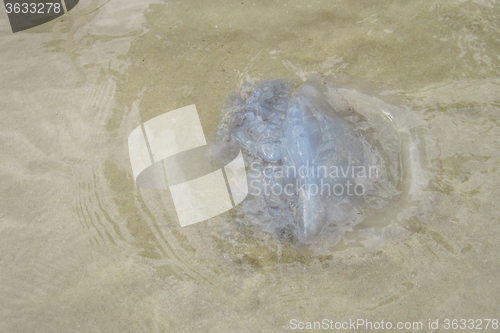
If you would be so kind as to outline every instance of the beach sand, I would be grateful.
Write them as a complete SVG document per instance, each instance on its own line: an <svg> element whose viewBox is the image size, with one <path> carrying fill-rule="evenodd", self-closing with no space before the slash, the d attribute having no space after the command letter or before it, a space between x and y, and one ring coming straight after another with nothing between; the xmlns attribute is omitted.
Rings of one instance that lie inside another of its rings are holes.
<svg viewBox="0 0 500 333"><path fill-rule="evenodd" d="M500 319L499 249L500 145L500 4L490 0L406 2L334 1L211 1L155 2L83 1L70 13L38 27L12 34L5 11L0 11L0 187L0 332L282 332L313 322L343 323L351 321L391 322L394 332L438 332L429 323L438 320L440 332L446 332L446 320L472 320L486 331L495 331L487 319ZM215 134L226 94L248 79L265 80L283 76L299 83L315 72L332 75L343 73L357 79L382 84L404 93L417 117L426 122L439 147L439 155L431 161L435 175L429 187L436 194L427 220L409 222L407 235L368 251L347 249L320 256L304 246L281 248L243 231L227 227L234 217L231 211L208 221L181 228L175 216L169 191L140 189L134 183L126 138L142 122L185 105L196 104L207 141ZM345 326L338 331L368 331L365 326ZM410 323L405 329L396 329L397 322Z"/></svg>

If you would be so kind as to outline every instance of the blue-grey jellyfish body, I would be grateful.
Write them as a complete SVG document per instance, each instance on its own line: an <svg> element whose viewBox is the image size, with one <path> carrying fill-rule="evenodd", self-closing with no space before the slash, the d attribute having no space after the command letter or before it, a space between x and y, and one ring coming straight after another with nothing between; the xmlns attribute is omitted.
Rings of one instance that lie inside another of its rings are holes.
<svg viewBox="0 0 500 333"><path fill-rule="evenodd" d="M321 93L326 89L316 81L310 81L301 85L293 94L286 117L282 125L282 146L285 170L297 170L296 177L298 204L295 219L297 223L299 240L307 240L316 236L323 228L328 218L326 206L335 203L331 200L336 198L332 190L337 183L343 186L344 179L337 177L330 179L328 172L329 166L334 166L342 170L347 170L354 167L363 165L363 148L358 137L344 120L335 116L331 106L322 97ZM295 179L287 179L293 182Z"/></svg>
<svg viewBox="0 0 500 333"><path fill-rule="evenodd" d="M341 235L363 220L365 215L388 206L405 192L403 172L403 164L412 165L411 156L405 157L401 150L405 140L401 136L404 120L399 128L394 116L401 121L400 109L379 101L354 90L346 91L346 95L352 91L358 111L348 104L337 88L333 88L320 79L314 77L300 84L292 93L292 83L284 78L261 82L248 94L246 89L228 95L222 118L212 149L214 155L222 164L228 162L241 148L245 157L250 194L242 204L241 209L251 223L258 224L267 231L278 236L292 237L301 242L308 242L329 231L336 235L335 243L339 240ZM408 170L407 177L411 176L412 167Z"/></svg>

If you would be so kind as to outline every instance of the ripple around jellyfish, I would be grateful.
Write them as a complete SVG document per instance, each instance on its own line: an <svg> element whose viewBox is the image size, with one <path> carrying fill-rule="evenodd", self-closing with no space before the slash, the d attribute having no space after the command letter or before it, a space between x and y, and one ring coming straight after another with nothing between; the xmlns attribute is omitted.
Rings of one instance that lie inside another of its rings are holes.
<svg viewBox="0 0 500 333"><path fill-rule="evenodd" d="M239 92L230 93L227 97L218 130L212 146L212 153L218 164L223 165L232 159L241 147L244 153L250 194L238 209L240 220L247 225L257 225L280 242L310 244L321 250L337 250L349 247L363 247L377 244L384 240L391 240L407 231L406 224L415 217L424 221L432 206L434 193L427 189L434 172L428 159L437 152L435 141L426 133L426 123L413 114L398 92L353 81L346 78L313 76L294 89L291 80L277 79L263 82L250 89L245 83Z"/></svg>

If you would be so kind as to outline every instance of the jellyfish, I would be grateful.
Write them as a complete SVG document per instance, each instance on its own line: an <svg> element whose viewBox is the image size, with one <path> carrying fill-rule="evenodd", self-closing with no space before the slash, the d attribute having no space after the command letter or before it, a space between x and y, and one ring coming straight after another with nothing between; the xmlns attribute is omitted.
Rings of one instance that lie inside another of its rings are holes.
<svg viewBox="0 0 500 333"><path fill-rule="evenodd" d="M420 156L416 145L418 130L423 124L402 106L392 104L388 96L393 94L389 91L373 90L371 95L358 86L343 86L333 78L313 76L295 88L291 80L281 78L262 82L254 87L245 86L238 92L231 93L227 96L221 119L212 148L213 154L221 165L228 162L241 148L245 160L250 194L241 205L241 210L253 224L257 224L277 237L287 235L303 243L310 242L324 234L333 234L336 242L355 225L364 221L368 215L376 214L385 209L394 211L394 205L403 200L414 200L427 180L421 169ZM400 214L406 209L402 209L396 213Z"/></svg>

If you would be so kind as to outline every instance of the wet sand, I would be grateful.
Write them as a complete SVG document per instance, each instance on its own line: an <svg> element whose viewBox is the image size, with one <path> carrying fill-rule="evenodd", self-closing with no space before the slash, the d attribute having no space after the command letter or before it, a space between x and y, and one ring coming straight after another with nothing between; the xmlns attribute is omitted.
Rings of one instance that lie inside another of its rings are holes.
<svg viewBox="0 0 500 333"><path fill-rule="evenodd" d="M423 328L400 330L414 332L437 332L427 324L439 320L439 332L445 331L445 319L498 319L500 290L498 282L499 199L500 44L500 5L488 0L414 3L398 2L298 1L137 2L113 1L83 1L69 14L43 25L13 35L5 12L0 10L0 111L0 155L0 332L290 332L292 318L298 322L366 320L373 322L423 322ZM134 184L127 146L127 135L142 122L176 108L195 103L208 141L214 136L226 94L250 77L261 81L284 76L298 83L317 71L326 74L347 73L350 77L400 89L412 104L414 113L428 123L430 133L438 142L440 155L431 161L436 175L429 188L437 194L427 221L409 221L406 236L367 251L348 249L321 256L306 247L281 247L250 229L232 228L235 212L181 229L172 210L172 199L167 191L141 189Z"/></svg>

